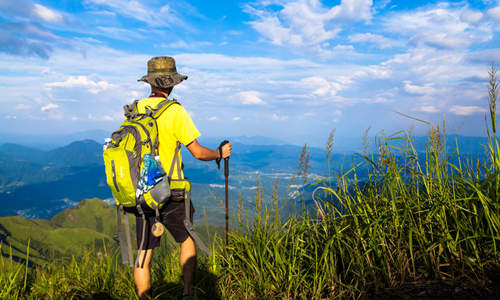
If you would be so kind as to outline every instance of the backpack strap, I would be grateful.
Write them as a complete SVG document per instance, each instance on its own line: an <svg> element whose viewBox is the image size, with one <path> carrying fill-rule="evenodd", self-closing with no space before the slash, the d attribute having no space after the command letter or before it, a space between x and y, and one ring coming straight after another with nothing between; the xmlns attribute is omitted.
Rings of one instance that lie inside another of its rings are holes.
<svg viewBox="0 0 500 300"><path fill-rule="evenodd" d="M193 239L195 243L199 246L201 250L211 257L211 253L200 238L194 231L194 227L190 219L191 211L191 204L190 189L185 189L185 214L184 225L189 234ZM168 176L171 180L172 177L174 166L177 166L178 181L185 181L190 184L188 180L184 179L181 179L181 167L180 163L179 154L181 149L181 145L178 141L176 147L174 156L171 167Z"/></svg>
<svg viewBox="0 0 500 300"><path fill-rule="evenodd" d="M199 237L194 231L194 227L193 224L190 219L191 211L191 206L190 208L191 203L190 190L189 192L186 188L185 194L186 192L185 201L185 214L184 225L189 234L193 239L196 245L204 252L207 256L211 256L211 253L200 238Z"/></svg>
<svg viewBox="0 0 500 300"><path fill-rule="evenodd" d="M149 107L146 108L146 113L150 116L151 116L154 121L155 126L158 133L158 128L156 120L157 119L159 118L161 114L171 106L175 104L179 104L180 105L176 100L171 100L165 99L158 104L155 109L153 109ZM157 151L159 144L159 138L156 138L153 148L156 152Z"/></svg>
<svg viewBox="0 0 500 300"><path fill-rule="evenodd" d="M179 154L181 150L181 146L180 142L177 142L177 143L174 155L170 169L168 174L168 178L171 179L173 174L174 166L177 166L177 171L178 179L181 179L181 168Z"/></svg>
<svg viewBox="0 0 500 300"><path fill-rule="evenodd" d="M117 230L121 251L122 263L127 265L133 266L132 261L133 261L132 250L130 235L130 230L129 225L128 218L124 210L122 204L117 207ZM127 246L127 248L125 244L125 238L122 227L122 223L121 219L122 217L122 213L125 218L124 221L125 225Z"/></svg>
<svg viewBox="0 0 500 300"><path fill-rule="evenodd" d="M175 100L176 99L172 100L164 99L166 100L161 101L152 112L152 114L151 116L155 119L159 118L161 114L171 106L175 104L181 105L180 104L180 103Z"/></svg>
<svg viewBox="0 0 500 300"><path fill-rule="evenodd" d="M144 212L140 204L139 203L136 207L138 212L142 219L143 225L143 229L141 241L139 246L137 255L135 263L135 267L138 268L143 268L144 266L145 261L146 257L146 251L144 248L144 244L145 240L147 223L146 220ZM139 263L141 259L141 253L142 255L142 263Z"/></svg>
<svg viewBox="0 0 500 300"><path fill-rule="evenodd" d="M131 119L136 117L138 113L137 104L140 101L138 100L134 100L134 102L130 104L123 106L124 111L124 115L126 118L127 119Z"/></svg>

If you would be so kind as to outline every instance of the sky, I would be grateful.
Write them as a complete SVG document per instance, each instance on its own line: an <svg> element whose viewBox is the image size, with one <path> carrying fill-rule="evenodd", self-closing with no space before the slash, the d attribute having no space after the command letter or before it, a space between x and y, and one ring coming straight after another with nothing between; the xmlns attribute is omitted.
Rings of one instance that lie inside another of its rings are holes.
<svg viewBox="0 0 500 300"><path fill-rule="evenodd" d="M110 0L58 1L0 0L0 133L21 134L71 133L99 129L111 131L118 128L123 119L122 106L148 95L148 85L136 80L146 74L148 59L155 56L171 56L175 58L178 72L190 77L174 88L173 95L188 111L202 135L211 137L266 136L297 144L324 145L331 130L335 128L337 137L361 137L368 127L370 135L408 130L417 135L425 135L429 125L411 118L424 120L443 127L443 118L447 134L486 135L485 118L488 105L487 92L488 70L492 63L500 65L500 0L437 1L345 0L169 1L132 1Z"/></svg>

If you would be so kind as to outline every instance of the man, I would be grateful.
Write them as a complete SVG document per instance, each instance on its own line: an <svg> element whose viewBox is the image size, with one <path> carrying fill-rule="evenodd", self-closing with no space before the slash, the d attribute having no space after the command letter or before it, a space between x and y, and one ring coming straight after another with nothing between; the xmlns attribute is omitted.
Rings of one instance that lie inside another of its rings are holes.
<svg viewBox="0 0 500 300"><path fill-rule="evenodd" d="M172 105L157 119L160 161L164 169L168 171L172 162L178 141L185 146L195 158L205 161L228 158L231 154L231 143L220 146L217 150L207 148L199 144L197 140L200 134L186 110L181 105ZM196 260L196 251L194 242L185 227L183 222L185 217L185 203L168 201L161 210L162 222L180 245L180 263L183 274L184 286L183 299L192 299L192 289ZM187 79L187 77L177 72L174 58L162 56L153 58L148 61L148 73L139 80L151 85L151 96L138 102L138 110L142 114L147 107L155 108L157 104L166 99L171 93L174 86ZM146 226L146 231L145 248L138 253L139 260L144 262L143 267L134 267L134 279L138 295L142 299L146 299L151 288L150 265L153 249L159 246L161 239L151 234L151 227L154 221L154 216L146 218L146 224L137 216L137 238L138 244L142 237L143 226ZM172 176L176 180L179 174L175 169ZM194 211L191 204L191 221Z"/></svg>

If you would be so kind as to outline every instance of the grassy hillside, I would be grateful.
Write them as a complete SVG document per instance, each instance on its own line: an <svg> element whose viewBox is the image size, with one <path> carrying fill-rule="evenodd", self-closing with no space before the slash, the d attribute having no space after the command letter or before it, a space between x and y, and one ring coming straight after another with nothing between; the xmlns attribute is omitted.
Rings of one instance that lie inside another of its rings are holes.
<svg viewBox="0 0 500 300"><path fill-rule="evenodd" d="M93 199L84 199L74 208L68 208L54 216L51 220L52 224L60 227L69 228L85 228L105 234L111 237L115 236L117 231L116 224L116 209L101 200L95 198ZM135 222L135 218L129 215L129 220L133 225Z"/></svg>
<svg viewBox="0 0 500 300"><path fill-rule="evenodd" d="M32 257L31 262L39 264L43 264L52 257L71 256L82 252L82 249L106 246L116 247L116 243L114 239L116 232L116 213L114 209L99 199L85 199L74 209L68 209L54 216L52 220L28 219L16 216L6 217L0 217L0 236L3 246L2 255L7 256L12 247L12 254L15 260L25 260L28 242L30 240L30 253ZM132 226L135 219L131 218Z"/></svg>
<svg viewBox="0 0 500 300"><path fill-rule="evenodd" d="M30 242L30 254L32 263L43 264L54 257L69 257L82 253L82 250L93 249L101 249L106 245L110 251L117 248L117 221L116 208L111 206L99 199L83 199L75 208L68 208L54 216L51 220L35 219L28 219L16 216L0 217L0 240L3 244L2 255L9 256L11 251L14 260L19 261L25 260L29 240ZM222 228L199 223L196 228L203 240L212 241L214 233L223 234ZM128 214L132 237L133 246L138 247L135 243L135 216ZM168 234L166 239L173 243Z"/></svg>
<svg viewBox="0 0 500 300"><path fill-rule="evenodd" d="M496 127L496 103L499 88L493 67L490 76L488 150L485 157L474 160L462 158L459 150L445 147L446 132L437 125L431 126L424 158L416 152L409 134L402 132L388 138L382 133L376 147L378 155L360 155L369 173L366 180L359 181L354 167L335 178L335 184L325 185L328 180L318 181L312 200L318 210L308 216L299 206L296 213L283 218L277 192L267 199L260 185L255 191L255 216L250 218L244 203L233 218L240 226L231 232L227 247L221 238L212 243L213 255L209 257L200 256L193 293L198 299L496 299L500 294L500 150ZM99 257L88 251L66 263L54 259L45 267L34 270L0 256L0 298L99 299L136 299L131 269L118 263L116 253L105 252ZM155 254L152 265L152 290L155 299L179 299L182 291L181 275L178 263L178 253L164 238L164 244ZM26 225L18 218L12 218L1 227L3 240L15 237L8 231L20 226L26 235L37 226L47 231L45 238L60 242L51 229L54 224L35 221ZM307 172L307 156L301 155L298 176L305 176ZM390 139L404 140L403 147L391 147ZM99 222L90 220L87 225L97 227ZM70 211L61 222L74 217ZM328 141L329 150L333 144L333 135Z"/></svg>

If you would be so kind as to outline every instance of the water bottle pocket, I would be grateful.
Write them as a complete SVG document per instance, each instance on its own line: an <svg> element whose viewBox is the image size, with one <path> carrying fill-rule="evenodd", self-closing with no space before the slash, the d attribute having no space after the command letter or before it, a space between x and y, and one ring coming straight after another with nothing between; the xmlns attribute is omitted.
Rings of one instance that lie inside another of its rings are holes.
<svg viewBox="0 0 500 300"><path fill-rule="evenodd" d="M149 191L153 199L160 205L168 200L171 195L170 184L169 186L168 180L164 179L156 184L153 188Z"/></svg>

